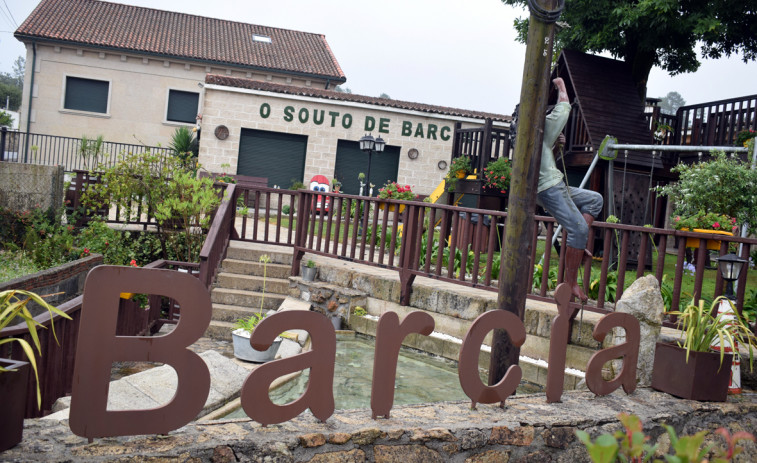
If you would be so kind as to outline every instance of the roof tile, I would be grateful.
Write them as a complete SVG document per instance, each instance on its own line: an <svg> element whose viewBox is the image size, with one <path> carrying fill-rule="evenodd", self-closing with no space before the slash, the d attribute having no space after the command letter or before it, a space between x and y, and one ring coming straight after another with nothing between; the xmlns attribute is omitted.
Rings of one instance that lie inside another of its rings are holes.
<svg viewBox="0 0 757 463"><path fill-rule="evenodd" d="M511 122L511 116L439 106L397 100L385 98L380 98L320 89L264 82L251 79L241 78L212 74L207 74L205 83L224 86L302 96L367 104L392 108L418 111L428 113L444 115L480 119L490 118L494 121Z"/></svg>
<svg viewBox="0 0 757 463"><path fill-rule="evenodd" d="M105 48L131 52L156 54L170 57L314 76L342 82L346 80L344 74L323 35L256 25L147 8L93 0L43 0L14 34L20 40L43 39L68 42L79 45ZM255 42L251 39L254 33L271 37L271 43Z"/></svg>

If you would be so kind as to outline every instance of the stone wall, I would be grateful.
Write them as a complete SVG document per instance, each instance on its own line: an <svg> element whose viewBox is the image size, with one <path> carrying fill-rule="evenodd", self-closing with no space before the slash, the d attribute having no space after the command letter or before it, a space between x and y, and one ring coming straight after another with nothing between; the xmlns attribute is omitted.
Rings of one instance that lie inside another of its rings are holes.
<svg viewBox="0 0 757 463"><path fill-rule="evenodd" d="M596 397L588 392L567 392L560 404L547 404L543 394L509 398L504 410L495 405L480 405L472 411L469 403L458 402L395 407L389 419L372 420L368 409L337 412L324 423L319 422L308 412L286 423L264 427L247 419L192 423L166 436L143 436L96 439L93 443L72 434L66 421L40 419L26 420L23 443L3 453L2 458L7 461L31 461L124 462L130 461L181 462L234 462L238 461L279 462L446 462L461 463L570 462L590 462L584 447L574 436L577 429L585 430L593 437L621 429L616 415L621 411L639 415L652 444L659 444L661 452L668 451L671 443L660 424L665 423L674 427L679 436L707 430L706 442L722 446L723 440L712 432L723 425L731 432L757 430L757 405L754 395L731 396L728 403L702 403L676 399L668 395L641 388L630 397L619 391L605 397ZM757 460L757 446L751 442L744 444L745 452L734 461L748 462Z"/></svg>
<svg viewBox="0 0 757 463"><path fill-rule="evenodd" d="M32 164L25 164L9 162L0 162L0 206L20 212L26 210L40 209L45 210L52 208L56 210L63 205L63 196L64 174L63 166L47 166Z"/></svg>

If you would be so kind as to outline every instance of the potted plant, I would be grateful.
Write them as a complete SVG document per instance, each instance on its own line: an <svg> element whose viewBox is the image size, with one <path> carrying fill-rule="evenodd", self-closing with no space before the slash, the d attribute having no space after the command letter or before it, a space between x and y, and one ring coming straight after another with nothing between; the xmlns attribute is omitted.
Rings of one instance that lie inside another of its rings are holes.
<svg viewBox="0 0 757 463"><path fill-rule="evenodd" d="M236 321L232 333L234 352L235 357L247 361L258 363L263 363L273 360L279 348L283 338L277 337L269 348L265 351L254 350L250 344L250 338L257 324L264 319L266 315L261 311L252 315L248 318L243 318Z"/></svg>
<svg viewBox="0 0 757 463"><path fill-rule="evenodd" d="M463 179L472 172L472 168L470 158L466 156L462 156L452 159L448 172L445 178L447 182L447 191L454 191L457 179Z"/></svg>
<svg viewBox="0 0 757 463"><path fill-rule="evenodd" d="M395 182L388 182L379 190L378 199L384 199L401 200L408 201L416 199L417 195L412 192L412 188L408 185L403 186ZM395 205L389 205L389 211L395 211ZM404 210L405 206L400 204L399 210L400 214ZM380 203L379 208L384 210L385 204Z"/></svg>
<svg viewBox="0 0 757 463"><path fill-rule="evenodd" d="M698 211L697 213L687 216L676 215L671 219L671 223L676 230L733 236L733 233L738 232L738 227L736 219L723 214L719 214L712 212L707 213L703 211ZM686 248L699 248L699 239L692 237L686 237ZM707 248L711 250L720 250L720 241L712 239L707 241Z"/></svg>
<svg viewBox="0 0 757 463"><path fill-rule="evenodd" d="M233 328L232 337L235 357L247 361L261 363L273 360L277 352L282 341L282 337L278 337L266 351L260 351L253 349L250 343L251 335L255 328L266 316L263 312L267 274L267 264L271 262L269 255L261 255L259 260L263 265L263 281L261 301L259 311L246 318L237 319Z"/></svg>
<svg viewBox="0 0 757 463"><path fill-rule="evenodd" d="M726 352L725 347L737 345L746 346L749 353L750 370L753 365L752 349L757 349L757 343L751 335L751 331L734 309L733 312L721 311L713 316L713 312L721 303L732 304L730 300L721 296L715 300L711 306L706 308L703 300L697 305L692 302L683 310L670 313L678 317L682 338L677 344L658 342L656 346L651 386L655 389L683 398L704 401L725 401L731 376L732 354ZM713 350L713 345L725 346L718 351Z"/></svg>
<svg viewBox="0 0 757 463"><path fill-rule="evenodd" d="M496 160L488 164L484 170L484 188L492 192L504 194L508 192L510 183L512 167L508 159L504 157L501 157Z"/></svg>
<svg viewBox="0 0 757 463"><path fill-rule="evenodd" d="M710 213L726 216L736 221L726 225L718 220L718 224L728 232L733 232L732 225L750 224L749 234L755 232L757 224L753 220L757 215L757 170L751 169L751 165L734 156L728 156L724 153L713 151L710 159L704 162L697 162L690 164L680 164L670 170L679 174L679 180L664 186L655 188L659 196L667 196L675 205L672 225L676 227L675 218L679 216L683 220L705 216Z"/></svg>
<svg viewBox="0 0 757 463"><path fill-rule="evenodd" d="M306 263L301 266L301 272L303 280L308 281L314 281L317 272L317 268L315 263L312 259L308 259Z"/></svg>
<svg viewBox="0 0 757 463"><path fill-rule="evenodd" d="M32 369L36 380L37 406L41 408L41 393L38 373L34 350L31 344L24 339L14 338L0 339L0 346L16 342L22 349L27 358L26 362L7 359L0 359L0 395L3 399L3 415L0 421L0 452L15 446L22 438L28 383L28 369ZM21 321L27 325L34 347L40 356L42 352L37 332L37 328L46 328L37 322L25 305L33 301L48 311L51 316L58 315L65 318L70 319L68 315L44 301L41 297L34 293L21 290L8 290L0 292L0 332L12 322ZM54 335L54 324L50 323L51 329Z"/></svg>

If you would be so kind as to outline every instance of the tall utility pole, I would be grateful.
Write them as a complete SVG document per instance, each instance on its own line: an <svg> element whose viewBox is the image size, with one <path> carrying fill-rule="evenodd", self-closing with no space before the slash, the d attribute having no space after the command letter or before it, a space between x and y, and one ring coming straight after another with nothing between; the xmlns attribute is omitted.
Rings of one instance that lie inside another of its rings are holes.
<svg viewBox="0 0 757 463"><path fill-rule="evenodd" d="M564 0L528 0L530 15L525 62L520 99L519 120L514 156L506 225L504 250L501 254L501 271L497 304L498 309L510 311L523 320L524 316L529 272L533 272L533 264L530 260L534 221L538 175L549 86L550 67L552 60L555 23L559 17L564 5ZM494 330L489 375L489 384L496 384L504 375L511 365L517 365L520 349L513 346L504 330Z"/></svg>

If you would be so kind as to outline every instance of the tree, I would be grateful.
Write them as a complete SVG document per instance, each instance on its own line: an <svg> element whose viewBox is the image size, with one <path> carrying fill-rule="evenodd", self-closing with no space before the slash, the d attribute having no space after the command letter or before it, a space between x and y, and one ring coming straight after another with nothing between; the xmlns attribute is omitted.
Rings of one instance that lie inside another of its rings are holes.
<svg viewBox="0 0 757 463"><path fill-rule="evenodd" d="M670 91L665 97L661 97L660 106L661 112L666 114L675 115L678 109L686 104L686 102L682 96L676 91Z"/></svg>
<svg viewBox="0 0 757 463"><path fill-rule="evenodd" d="M11 127L13 124L13 117L9 114L2 110L0 110L0 127Z"/></svg>
<svg viewBox="0 0 757 463"><path fill-rule="evenodd" d="M25 61L23 57L19 56L14 63L12 73L0 73L0 106L4 106L8 103L8 110L17 111L21 105L23 84L25 65Z"/></svg>
<svg viewBox="0 0 757 463"><path fill-rule="evenodd" d="M387 93L383 93L383 91L379 96L379 98L386 99L391 99L391 98Z"/></svg>
<svg viewBox="0 0 757 463"><path fill-rule="evenodd" d="M333 89L337 92L351 94L352 92L350 88L341 86L340 84Z"/></svg>
<svg viewBox="0 0 757 463"><path fill-rule="evenodd" d="M697 56L697 45L701 45L701 53L706 58L717 58L739 53L745 62L757 59L757 8L754 0L743 2L732 0L693 1L689 0L567 0L560 20L567 22L567 27L562 28L556 36L556 51L563 48L592 53L610 52L614 57L625 60L629 65L641 99L645 99L648 76L653 66L659 66L673 75L696 71L701 64ZM515 26L519 33L519 40L525 43L529 20L521 18L515 20ZM525 5L527 0L501 0L508 5Z"/></svg>

